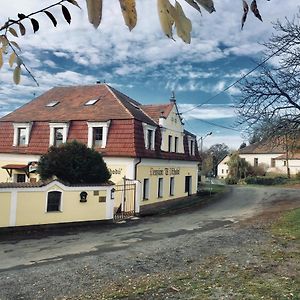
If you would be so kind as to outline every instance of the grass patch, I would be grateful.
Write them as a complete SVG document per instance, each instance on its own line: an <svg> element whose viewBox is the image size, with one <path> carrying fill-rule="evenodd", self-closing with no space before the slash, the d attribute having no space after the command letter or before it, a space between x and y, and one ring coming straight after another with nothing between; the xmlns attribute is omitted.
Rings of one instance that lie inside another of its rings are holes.
<svg viewBox="0 0 300 300"><path fill-rule="evenodd" d="M272 232L277 235L282 236L288 239L294 239L298 241L300 240L300 208L291 211L283 215L279 220L279 221L274 224L272 228Z"/></svg>

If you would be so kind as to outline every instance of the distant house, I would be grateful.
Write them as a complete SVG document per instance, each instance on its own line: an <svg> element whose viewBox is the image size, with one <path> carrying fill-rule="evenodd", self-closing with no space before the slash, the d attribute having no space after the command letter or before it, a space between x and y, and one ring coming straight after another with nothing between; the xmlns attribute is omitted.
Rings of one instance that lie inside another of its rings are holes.
<svg viewBox="0 0 300 300"><path fill-rule="evenodd" d="M286 150L284 145L278 145L274 146L269 143L255 143L238 150L239 156L247 161L250 165L255 166L262 166L266 169L267 173L287 174L287 159ZM290 174L294 175L300 172L300 153L290 153L288 159L288 165L290 170ZM226 178L229 174L228 161L230 158L230 156L226 156L218 165L218 178Z"/></svg>
<svg viewBox="0 0 300 300"><path fill-rule="evenodd" d="M125 180L139 182L137 198L133 200L141 206L196 194L197 187L199 157L196 136L185 130L174 97L167 103L159 105L143 105L110 86L106 84L97 84L84 86L55 87L18 109L0 119L0 182L36 182L39 178L35 172L37 163L41 155L47 152L50 146L58 146L65 142L76 140L85 144L101 153L112 175L111 180L116 184L122 186ZM125 196L120 187L115 190L119 195L123 194L123 202L125 202Z"/></svg>

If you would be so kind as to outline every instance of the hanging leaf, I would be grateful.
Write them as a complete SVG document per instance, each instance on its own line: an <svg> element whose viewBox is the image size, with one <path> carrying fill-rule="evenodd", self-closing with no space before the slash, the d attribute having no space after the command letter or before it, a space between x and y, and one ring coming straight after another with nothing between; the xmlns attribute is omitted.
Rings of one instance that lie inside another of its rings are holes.
<svg viewBox="0 0 300 300"><path fill-rule="evenodd" d="M18 35L15 29L11 27L8 29L11 34L16 37L18 37Z"/></svg>
<svg viewBox="0 0 300 300"><path fill-rule="evenodd" d="M16 56L15 52L12 52L9 59L9 63L10 67L12 67L15 61Z"/></svg>
<svg viewBox="0 0 300 300"><path fill-rule="evenodd" d="M213 0L194 0L206 10L210 13L215 12L215 9Z"/></svg>
<svg viewBox="0 0 300 300"><path fill-rule="evenodd" d="M0 38L1 44L2 42L3 47L6 47L8 45L8 41L5 35L1 35Z"/></svg>
<svg viewBox="0 0 300 300"><path fill-rule="evenodd" d="M60 5L62 6L62 12L65 19L70 25L71 22L71 16L69 11L64 5Z"/></svg>
<svg viewBox="0 0 300 300"><path fill-rule="evenodd" d="M173 15L174 15L174 11L175 9L168 0L157 0L157 5L160 22L162 29L165 34L168 38L173 38L173 36L172 27L174 23L174 19L172 16L171 12L173 11Z"/></svg>
<svg viewBox="0 0 300 300"><path fill-rule="evenodd" d="M11 44L20 51L22 51L20 47L17 43L18 42L12 41L10 41Z"/></svg>
<svg viewBox="0 0 300 300"><path fill-rule="evenodd" d="M102 17L102 0L86 0L88 15L89 22L96 28L100 25Z"/></svg>
<svg viewBox="0 0 300 300"><path fill-rule="evenodd" d="M26 16L26 15L22 13L18 13L18 18L21 20L27 17Z"/></svg>
<svg viewBox="0 0 300 300"><path fill-rule="evenodd" d="M3 53L1 48L0 50L0 70L2 68L3 64Z"/></svg>
<svg viewBox="0 0 300 300"><path fill-rule="evenodd" d="M44 11L45 13L52 22L54 27L58 26L57 25L57 21L53 15L51 15L53 14L47 11Z"/></svg>
<svg viewBox="0 0 300 300"><path fill-rule="evenodd" d="M180 4L176 1L175 4L175 9L176 15L173 16L175 23L177 35L186 43L190 44L191 40L191 36L192 24L190 20L186 17L182 8Z"/></svg>
<svg viewBox="0 0 300 300"><path fill-rule="evenodd" d="M17 57L16 62L17 66L19 66L20 67L23 63L22 59L18 56Z"/></svg>
<svg viewBox="0 0 300 300"><path fill-rule="evenodd" d="M39 29L39 22L35 19L31 18L31 20L30 18L34 32L35 34Z"/></svg>
<svg viewBox="0 0 300 300"><path fill-rule="evenodd" d="M241 31L243 29L245 22L246 21L249 9L248 3L244 0L243 1L243 11L244 11L241 23L242 23L241 27Z"/></svg>
<svg viewBox="0 0 300 300"><path fill-rule="evenodd" d="M194 8L201 13L202 13L200 8L198 4L193 0L185 0L186 2Z"/></svg>
<svg viewBox="0 0 300 300"><path fill-rule="evenodd" d="M26 34L26 30L23 24L21 23L19 23L19 29L22 36L24 36Z"/></svg>
<svg viewBox="0 0 300 300"><path fill-rule="evenodd" d="M68 2L78 7L79 8L81 8L76 0L67 0Z"/></svg>
<svg viewBox="0 0 300 300"><path fill-rule="evenodd" d="M255 16L256 17L261 21L263 21L257 6L256 0L253 0L250 7L251 9L251 10Z"/></svg>
<svg viewBox="0 0 300 300"><path fill-rule="evenodd" d="M18 85L20 83L21 75L21 68L22 67L18 66L14 69L13 76L14 83Z"/></svg>
<svg viewBox="0 0 300 300"><path fill-rule="evenodd" d="M119 0L123 16L125 23L128 27L130 31L135 27L137 22L137 18L136 5L135 0Z"/></svg>

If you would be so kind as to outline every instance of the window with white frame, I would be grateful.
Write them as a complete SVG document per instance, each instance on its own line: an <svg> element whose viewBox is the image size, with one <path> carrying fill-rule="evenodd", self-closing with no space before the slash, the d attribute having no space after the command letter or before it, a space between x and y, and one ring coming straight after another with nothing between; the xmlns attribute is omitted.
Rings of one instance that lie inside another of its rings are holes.
<svg viewBox="0 0 300 300"><path fill-rule="evenodd" d="M149 178L144 178L143 187L143 200L148 200L149 198Z"/></svg>
<svg viewBox="0 0 300 300"><path fill-rule="evenodd" d="M29 142L30 133L32 125L31 123L15 123L13 124L14 128L14 133L13 146L28 146Z"/></svg>
<svg viewBox="0 0 300 300"><path fill-rule="evenodd" d="M62 192L58 191L49 191L47 195L47 206L46 211L49 212L55 212L62 211L61 203L62 199Z"/></svg>
<svg viewBox="0 0 300 300"><path fill-rule="evenodd" d="M106 121L108 122L89 122L87 123L88 127L88 147L92 148L94 147L105 148L107 143L108 131L110 125L110 121Z"/></svg>
<svg viewBox="0 0 300 300"><path fill-rule="evenodd" d="M172 135L169 135L168 138L168 152L172 152L173 148L172 150Z"/></svg>
<svg viewBox="0 0 300 300"><path fill-rule="evenodd" d="M175 137L174 140L174 152L177 153L178 151L178 137Z"/></svg>
<svg viewBox="0 0 300 300"><path fill-rule="evenodd" d="M68 134L69 127L69 123L49 123L50 130L50 134L49 145L52 146L56 146L56 147L62 144L62 143L66 143Z"/></svg>
<svg viewBox="0 0 300 300"><path fill-rule="evenodd" d="M147 123L143 123L144 136L145 148L151 150L155 150L155 133L156 127L148 124Z"/></svg>
<svg viewBox="0 0 300 300"><path fill-rule="evenodd" d="M158 178L158 198L162 198L163 196L163 178Z"/></svg>
<svg viewBox="0 0 300 300"><path fill-rule="evenodd" d="M170 196L174 196L174 186L175 178L174 177L170 177L170 191L169 192Z"/></svg>

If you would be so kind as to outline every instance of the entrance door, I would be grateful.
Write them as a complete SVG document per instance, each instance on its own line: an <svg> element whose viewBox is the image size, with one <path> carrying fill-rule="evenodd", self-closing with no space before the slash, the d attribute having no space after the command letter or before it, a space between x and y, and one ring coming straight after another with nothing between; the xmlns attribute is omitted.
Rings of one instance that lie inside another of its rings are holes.
<svg viewBox="0 0 300 300"><path fill-rule="evenodd" d="M185 192L189 194L187 195L190 196L191 194L192 189L191 186L192 180L192 176L185 176Z"/></svg>

